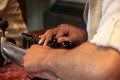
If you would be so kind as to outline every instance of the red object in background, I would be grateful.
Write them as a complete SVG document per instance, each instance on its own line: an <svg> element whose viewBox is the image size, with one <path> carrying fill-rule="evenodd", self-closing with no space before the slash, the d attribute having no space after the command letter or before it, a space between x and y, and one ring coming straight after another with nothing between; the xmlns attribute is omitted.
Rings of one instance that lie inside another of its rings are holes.
<svg viewBox="0 0 120 80"><path fill-rule="evenodd" d="M30 80L22 69L17 67L16 65L12 64L7 64L9 65L1 66L0 67L0 80Z"/></svg>

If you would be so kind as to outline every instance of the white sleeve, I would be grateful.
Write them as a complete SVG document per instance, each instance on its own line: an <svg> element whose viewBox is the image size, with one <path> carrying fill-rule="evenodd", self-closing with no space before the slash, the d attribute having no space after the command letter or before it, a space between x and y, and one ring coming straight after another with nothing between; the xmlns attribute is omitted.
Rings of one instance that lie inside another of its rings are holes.
<svg viewBox="0 0 120 80"><path fill-rule="evenodd" d="M120 51L120 0L105 0L103 4L102 11L102 17L100 21L99 27L96 34L94 36L92 40L89 41L97 45L103 46L112 47Z"/></svg>

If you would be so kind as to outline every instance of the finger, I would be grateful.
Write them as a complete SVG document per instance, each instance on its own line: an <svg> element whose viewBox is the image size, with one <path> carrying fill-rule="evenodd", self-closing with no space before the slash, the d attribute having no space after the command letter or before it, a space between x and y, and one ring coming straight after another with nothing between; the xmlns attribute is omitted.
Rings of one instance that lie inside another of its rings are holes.
<svg viewBox="0 0 120 80"><path fill-rule="evenodd" d="M62 36L66 35L67 32L65 30L61 29L59 29L59 30L55 37L58 39L60 37L64 37Z"/></svg>
<svg viewBox="0 0 120 80"><path fill-rule="evenodd" d="M40 45L41 43L41 46L44 42L47 36L48 38L48 35L52 35L52 34L51 30L47 30L44 35L39 36L41 37L41 38L39 42Z"/></svg>
<svg viewBox="0 0 120 80"><path fill-rule="evenodd" d="M44 36L42 35L38 36L40 37Z"/></svg>
<svg viewBox="0 0 120 80"><path fill-rule="evenodd" d="M63 24L58 27L60 27L55 37L58 39L60 37L67 36L69 34L69 30L67 26L64 24Z"/></svg>
<svg viewBox="0 0 120 80"><path fill-rule="evenodd" d="M39 35L41 36L37 36L41 39L39 40L38 44L42 44L42 41L40 41L42 39L43 35Z"/></svg>
<svg viewBox="0 0 120 80"><path fill-rule="evenodd" d="M58 38L58 43L61 43L65 41L72 41L68 38L70 37L62 37Z"/></svg>
<svg viewBox="0 0 120 80"><path fill-rule="evenodd" d="M51 29L47 30L45 34L41 36L41 41L40 39L39 44L43 44L44 46L47 45L48 42L52 37L53 36L57 33L57 28L53 28L55 29Z"/></svg>
<svg viewBox="0 0 120 80"><path fill-rule="evenodd" d="M47 46L48 42L49 41L50 41L54 34L53 32L49 31L45 34L46 36L46 38L45 38L43 46Z"/></svg>
<svg viewBox="0 0 120 80"><path fill-rule="evenodd" d="M43 44L45 39L47 38L45 37L47 36L43 35L39 37L41 37L41 38L38 44Z"/></svg>
<svg viewBox="0 0 120 80"><path fill-rule="evenodd" d="M48 42L51 40L52 36L53 35L48 35L48 38L47 36L44 42L43 46L47 46Z"/></svg>

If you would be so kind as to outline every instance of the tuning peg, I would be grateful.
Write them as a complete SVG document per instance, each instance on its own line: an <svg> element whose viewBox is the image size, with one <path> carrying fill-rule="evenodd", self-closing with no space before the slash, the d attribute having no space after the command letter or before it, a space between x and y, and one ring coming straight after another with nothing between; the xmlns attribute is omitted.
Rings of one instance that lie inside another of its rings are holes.
<svg viewBox="0 0 120 80"><path fill-rule="evenodd" d="M5 31L7 27L8 29L8 21L4 20L6 19L0 18L0 28L2 31L2 36L5 37Z"/></svg>

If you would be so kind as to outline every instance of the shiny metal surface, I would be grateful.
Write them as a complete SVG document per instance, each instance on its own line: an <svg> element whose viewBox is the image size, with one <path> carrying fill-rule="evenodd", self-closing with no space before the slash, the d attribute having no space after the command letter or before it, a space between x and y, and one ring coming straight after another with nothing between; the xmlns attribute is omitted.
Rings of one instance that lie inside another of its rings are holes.
<svg viewBox="0 0 120 80"><path fill-rule="evenodd" d="M25 50L21 48L20 48L14 44L10 42L5 41L1 43L2 47L2 51L5 56L12 62L21 66L23 66L24 60L23 58L25 54L26 50Z"/></svg>
<svg viewBox="0 0 120 80"><path fill-rule="evenodd" d="M23 67L24 59L23 58L25 54L26 50L21 48L10 42L5 41L1 43L2 51L3 55L6 57L12 62L16 64L17 64L23 68L25 67ZM52 71L47 71L48 74L56 78L56 80L58 79L58 78L55 73L51 72Z"/></svg>

